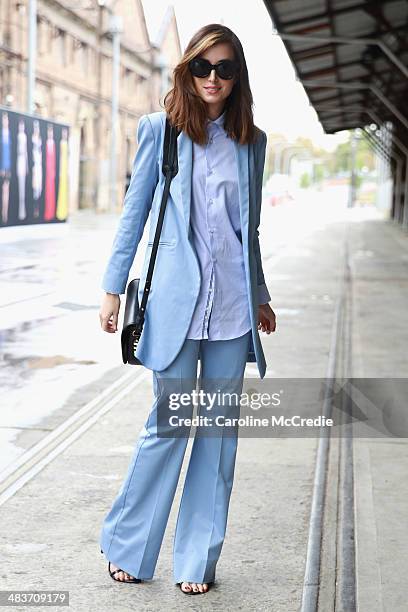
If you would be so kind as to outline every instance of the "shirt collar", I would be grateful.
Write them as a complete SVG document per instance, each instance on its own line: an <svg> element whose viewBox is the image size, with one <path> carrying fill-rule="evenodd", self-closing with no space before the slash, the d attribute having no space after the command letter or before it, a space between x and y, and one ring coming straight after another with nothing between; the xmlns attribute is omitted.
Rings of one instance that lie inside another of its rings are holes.
<svg viewBox="0 0 408 612"><path fill-rule="evenodd" d="M223 129L224 125L226 111L224 109L224 111L217 119L213 120L208 119L208 127L211 128L212 126L216 126Z"/></svg>

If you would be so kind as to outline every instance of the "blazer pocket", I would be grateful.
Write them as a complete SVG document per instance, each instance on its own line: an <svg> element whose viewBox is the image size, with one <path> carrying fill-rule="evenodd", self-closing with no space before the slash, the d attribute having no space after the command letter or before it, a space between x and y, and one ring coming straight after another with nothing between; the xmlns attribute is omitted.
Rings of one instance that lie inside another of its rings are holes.
<svg viewBox="0 0 408 612"><path fill-rule="evenodd" d="M175 238L170 240L159 240L159 246L171 247L175 246L176 242ZM154 241L152 240L147 243L147 246L152 246Z"/></svg>

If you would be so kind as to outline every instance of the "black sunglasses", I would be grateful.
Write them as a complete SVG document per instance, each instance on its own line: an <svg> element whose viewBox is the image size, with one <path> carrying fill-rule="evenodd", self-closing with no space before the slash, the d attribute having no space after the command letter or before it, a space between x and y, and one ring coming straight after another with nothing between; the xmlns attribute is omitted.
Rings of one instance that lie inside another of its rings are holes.
<svg viewBox="0 0 408 612"><path fill-rule="evenodd" d="M215 69L217 76L224 80L229 80L234 77L238 70L238 64L236 61L227 59L219 61L217 64L212 64L207 60L203 58L195 58L189 61L189 68L194 77L202 78L206 77L211 73L212 69Z"/></svg>

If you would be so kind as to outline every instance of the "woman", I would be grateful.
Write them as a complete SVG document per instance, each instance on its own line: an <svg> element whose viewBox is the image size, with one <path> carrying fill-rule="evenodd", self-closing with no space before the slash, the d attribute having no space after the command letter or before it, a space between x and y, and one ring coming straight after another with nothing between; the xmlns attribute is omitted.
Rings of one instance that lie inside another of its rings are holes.
<svg viewBox="0 0 408 612"><path fill-rule="evenodd" d="M104 522L101 535L101 548L109 560L109 571L113 579L127 583L152 579L179 475L188 438L178 432L169 437L157 435L161 411L169 406L169 396L164 391L165 384L175 383L180 393L196 388L197 364L200 359L200 389L207 391L222 381L224 391L241 393L246 361L257 361L260 376L264 377L266 365L257 329L268 332L275 331L276 323L262 269L258 235L266 135L253 124L251 95L245 58L240 41L228 27L212 23L202 28L194 35L174 73L174 86L165 97L164 104L171 123L182 129L178 139L178 173L173 179L164 219L142 334L135 354L153 373L155 401L137 443L127 477ZM214 582L216 566L224 540L237 446L237 431L230 435L199 436L197 428L178 515L174 544L174 580L185 594L205 593ZM139 296L141 300L158 214L164 179L161 167L166 112L157 112L141 118L138 131L138 149L121 219L103 282L105 293L100 312L102 330L112 333L116 332L120 302L119 294L124 293L129 270L151 207L150 238L141 275Z"/></svg>

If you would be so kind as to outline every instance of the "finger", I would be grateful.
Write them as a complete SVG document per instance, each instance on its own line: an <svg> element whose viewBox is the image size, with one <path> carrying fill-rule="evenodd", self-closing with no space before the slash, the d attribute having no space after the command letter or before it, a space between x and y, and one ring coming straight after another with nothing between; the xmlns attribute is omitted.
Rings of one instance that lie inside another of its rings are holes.
<svg viewBox="0 0 408 612"><path fill-rule="evenodd" d="M113 333L114 330L111 327L109 317L105 316L102 316L101 320L101 324L102 330L109 333Z"/></svg>
<svg viewBox="0 0 408 612"><path fill-rule="evenodd" d="M113 314L112 319L112 327L116 332L118 328L118 314Z"/></svg>
<svg viewBox="0 0 408 612"><path fill-rule="evenodd" d="M112 321L113 320L109 320L107 324L108 331L111 333L115 333L116 330L114 325Z"/></svg>

